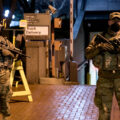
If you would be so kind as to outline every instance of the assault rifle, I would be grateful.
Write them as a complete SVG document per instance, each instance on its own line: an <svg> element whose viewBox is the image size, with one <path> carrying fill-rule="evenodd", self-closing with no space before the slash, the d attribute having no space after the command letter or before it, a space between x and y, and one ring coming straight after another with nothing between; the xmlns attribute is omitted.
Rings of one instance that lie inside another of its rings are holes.
<svg viewBox="0 0 120 120"><path fill-rule="evenodd" d="M16 54L18 54L24 57L32 58L29 56L27 56L21 52L23 51L15 47L16 48L12 49L6 44L1 41L0 43L0 47L4 49L8 50Z"/></svg>
<svg viewBox="0 0 120 120"><path fill-rule="evenodd" d="M99 44L101 42L106 43L110 44L111 45L115 48L116 51L118 47L119 49L120 43L119 39L117 39L109 40L100 34L97 34L97 37L100 38L100 42L98 40ZM101 41L101 40L102 40L103 41Z"/></svg>

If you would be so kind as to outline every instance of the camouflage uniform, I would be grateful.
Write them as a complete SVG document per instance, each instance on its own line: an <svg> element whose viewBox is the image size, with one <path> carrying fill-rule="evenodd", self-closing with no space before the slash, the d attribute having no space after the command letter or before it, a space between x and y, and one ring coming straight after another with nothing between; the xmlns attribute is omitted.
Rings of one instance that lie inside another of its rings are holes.
<svg viewBox="0 0 120 120"><path fill-rule="evenodd" d="M98 67L99 71L99 79L98 79L96 88L94 101L96 106L99 108L99 120L110 120L110 115L112 104L113 93L115 93L115 95L117 99L119 107L120 107L120 44L118 44L118 47L116 48L110 44L106 43L100 43L101 39L95 35L89 45L86 49L86 55L87 59L91 59L93 60L93 64L97 67ZM119 42L120 42L120 33L118 32L112 32L109 28L108 32L104 32L100 34L110 41L115 40L115 39ZM118 13L119 15L119 19L120 17L120 13ZM115 11L114 13L111 14L115 14Z"/></svg>
<svg viewBox="0 0 120 120"><path fill-rule="evenodd" d="M0 112L1 112L3 116L8 117L6 116L10 116L9 107L9 101L12 94L10 83L9 79L10 77L10 71L12 64L12 59L14 56L15 55L8 50L4 49L4 47L8 47L12 49L16 48L6 39L1 36L0 37L0 43L3 43L1 44L0 45Z"/></svg>

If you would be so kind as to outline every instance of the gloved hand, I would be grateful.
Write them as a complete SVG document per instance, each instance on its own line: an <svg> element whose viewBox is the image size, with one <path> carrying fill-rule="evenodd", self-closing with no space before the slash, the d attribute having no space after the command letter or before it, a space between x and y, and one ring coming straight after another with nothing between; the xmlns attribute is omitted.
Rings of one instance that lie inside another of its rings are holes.
<svg viewBox="0 0 120 120"><path fill-rule="evenodd" d="M3 56L9 56L13 58L14 58L14 54L8 50L3 48L2 51Z"/></svg>
<svg viewBox="0 0 120 120"><path fill-rule="evenodd" d="M110 51L114 51L115 50L114 46L108 43L99 43L97 47L101 49L101 50Z"/></svg>

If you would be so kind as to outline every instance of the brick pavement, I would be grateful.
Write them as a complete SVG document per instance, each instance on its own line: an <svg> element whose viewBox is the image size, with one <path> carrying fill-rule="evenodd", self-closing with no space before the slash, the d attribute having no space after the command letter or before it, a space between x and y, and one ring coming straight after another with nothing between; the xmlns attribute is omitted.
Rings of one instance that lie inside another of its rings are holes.
<svg viewBox="0 0 120 120"><path fill-rule="evenodd" d="M30 88L31 89L34 102L33 103L25 102L27 101L26 97L16 97L11 99L13 99L11 103L10 102L11 109L12 116L8 119L13 120L97 120L98 118L98 111L93 102L95 86L91 86L71 85L31 85ZM115 101L113 105L112 116L112 120L119 120L120 116L118 116L119 112L118 107L116 101Z"/></svg>

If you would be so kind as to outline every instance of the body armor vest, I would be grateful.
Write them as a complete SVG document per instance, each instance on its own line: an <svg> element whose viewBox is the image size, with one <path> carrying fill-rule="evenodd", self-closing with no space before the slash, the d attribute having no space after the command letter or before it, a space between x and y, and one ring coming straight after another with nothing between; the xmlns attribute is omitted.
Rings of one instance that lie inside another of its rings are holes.
<svg viewBox="0 0 120 120"><path fill-rule="evenodd" d="M0 54L0 68L11 68L12 66L12 59L8 56L2 56L1 52Z"/></svg>
<svg viewBox="0 0 120 120"><path fill-rule="evenodd" d="M100 69L105 70L120 70L120 53L113 54L109 52L105 52L101 54L96 56L95 58L94 56L93 63L94 65Z"/></svg>

